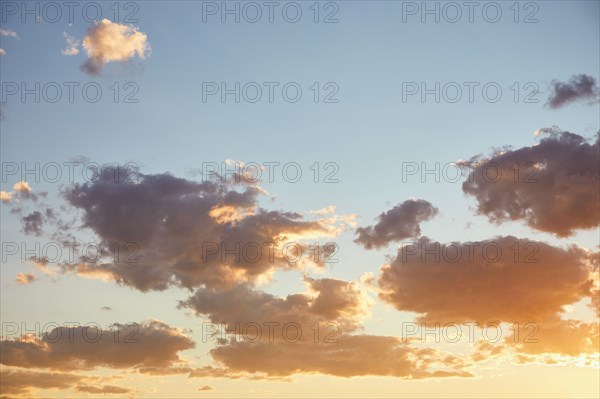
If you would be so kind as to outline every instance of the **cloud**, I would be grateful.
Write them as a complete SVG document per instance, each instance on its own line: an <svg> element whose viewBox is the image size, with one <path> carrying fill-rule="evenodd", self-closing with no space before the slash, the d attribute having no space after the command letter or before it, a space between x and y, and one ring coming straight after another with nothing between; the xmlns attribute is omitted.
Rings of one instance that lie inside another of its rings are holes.
<svg viewBox="0 0 600 399"><path fill-rule="evenodd" d="M106 254L106 258L93 263L84 261L60 266L65 273L71 272L113 280L142 291L163 290L172 285L193 288L203 285L222 288L268 279L275 270L311 267L323 268L325 251L316 259L311 249L316 239L334 237L342 232L351 221L344 215L335 215L306 221L301 213L261 209L258 205L259 190L244 185L242 192L228 182L208 181L200 183L167 175L140 175L137 184L116 179L109 172L95 181L71 186L65 190L64 195L72 211L81 210L83 226L92 230L98 237L101 253ZM112 256L114 245L120 245L124 255L118 259Z"/></svg>
<svg viewBox="0 0 600 399"><path fill-rule="evenodd" d="M0 29L0 35L6 37L11 37L16 39L20 39L19 38L16 32L10 30ZM6 55L6 51L4 49L0 48L0 57L4 56Z"/></svg>
<svg viewBox="0 0 600 399"><path fill-rule="evenodd" d="M545 129L540 132L546 135L538 144L514 150L498 151L488 158L475 157L469 162L471 169L468 177L461 188L465 194L475 197L477 204L477 214L485 215L492 221L498 223L521 220L534 229L556 234L561 237L571 236L578 229L590 229L598 226L600 218L600 195L598 188L600 178L599 133L594 143L589 143L582 137L576 134L567 132L556 132L556 129Z"/></svg>
<svg viewBox="0 0 600 399"><path fill-rule="evenodd" d="M115 386L106 385L104 386L79 385L75 389L80 392L84 392L94 394L132 394L134 391L131 389Z"/></svg>
<svg viewBox="0 0 600 399"><path fill-rule="evenodd" d="M147 39L147 35L139 31L138 28L113 22L107 19L103 19L92 26L88 31L87 35L83 40L83 47L87 54L88 58L81 68L85 72L92 75L99 75L107 62L125 62L134 58L136 54L140 59L144 59L150 52L150 47Z"/></svg>
<svg viewBox="0 0 600 399"><path fill-rule="evenodd" d="M400 310L419 313L419 321L428 323L473 322L480 324L491 322L523 323L556 320L563 311L563 306L575 303L591 296L594 287L593 276L594 264L598 263L598 255L575 245L565 248L555 247L545 243L505 236L485 241L442 244L423 237L412 245L400 248L396 259L382 267L379 279L380 297Z"/></svg>
<svg viewBox="0 0 600 399"><path fill-rule="evenodd" d="M25 234L30 235L34 235L39 236L42 234L43 220L43 216L39 211L35 211L22 218L23 226L23 230Z"/></svg>
<svg viewBox="0 0 600 399"><path fill-rule="evenodd" d="M103 306L101 309L101 310L106 311L112 311L113 309L111 307L107 306Z"/></svg>
<svg viewBox="0 0 600 399"><path fill-rule="evenodd" d="M369 375L390 376L414 379L455 376L470 377L471 373L461 370L465 364L455 357L429 348L415 348L401 342L401 338L385 336L361 335L340 335L336 343L295 342L251 343L246 341L234 342L212 349L209 353L218 363L224 365L229 373L243 372L256 373L282 377L300 373L307 374L323 374L344 377L365 376Z"/></svg>
<svg viewBox="0 0 600 399"><path fill-rule="evenodd" d="M437 208L433 207L431 203L421 199L415 200L408 200L379 215L377 224L364 228L357 228L356 233L359 237L353 241L364 246L368 249L379 248L387 245L392 242L397 242L410 237L416 237L421 234L420 223L429 220L438 214Z"/></svg>
<svg viewBox="0 0 600 399"><path fill-rule="evenodd" d="M251 376L257 379L284 378L298 373L334 375L344 377L371 375L393 376L407 378L420 378L454 376L471 376L462 369L466 366L460 359L433 349L419 349L406 344L396 337L352 334L362 328L364 318L370 307L370 301L360 284L333 279L312 279L306 278L307 292L303 294L293 294L284 298L254 290L247 286L239 286L229 291L219 291L199 289L197 293L179 306L193 308L199 314L206 314L212 323L223 324L228 335L224 338L217 332L214 336L219 344L209 352L219 366L215 368L208 366L191 372L190 377L218 377L237 378ZM232 334L237 335L239 339L232 338Z"/></svg>
<svg viewBox="0 0 600 399"><path fill-rule="evenodd" d="M19 38L16 32L10 30L0 29L0 35L6 37L11 37L17 39Z"/></svg>
<svg viewBox="0 0 600 399"><path fill-rule="evenodd" d="M38 200L38 195L36 195L31 187L28 182L24 181L19 181L13 185L13 190L9 192L5 191L0 191L0 200L4 203L19 202L19 199L31 200L35 202ZM45 196L47 193L43 192L39 195Z"/></svg>
<svg viewBox="0 0 600 399"><path fill-rule="evenodd" d="M600 95L600 92L596 81L594 77L583 74L578 75L573 75L567 83L556 80L552 81L552 91L547 101L546 105L553 109L557 109L574 102L588 100L590 103L597 102Z"/></svg>
<svg viewBox="0 0 600 399"><path fill-rule="evenodd" d="M35 280L35 275L33 274L19 273L16 276L15 281L19 284L23 285L27 285L33 283Z"/></svg>
<svg viewBox="0 0 600 399"><path fill-rule="evenodd" d="M200 391L211 391L215 389L211 386L206 385L204 386L203 386L197 389Z"/></svg>
<svg viewBox="0 0 600 399"><path fill-rule="evenodd" d="M67 45L67 48L61 50L61 54L68 56L71 56L76 55L79 53L79 49L80 41L78 40L74 37L69 35L65 32L63 32L63 36L65 37Z"/></svg>
<svg viewBox="0 0 600 399"><path fill-rule="evenodd" d="M26 193L30 193L33 191L31 187L28 182L24 181L19 181L13 185L13 189L15 192Z"/></svg>
<svg viewBox="0 0 600 399"><path fill-rule="evenodd" d="M177 329L155 320L137 324L137 327L120 325L115 328L101 331L95 328L80 327L58 327L38 338L34 337L24 340L4 340L0 341L1 364L8 366L15 366L25 368L41 368L64 371L93 369L97 367L124 368L137 368L150 367L158 369L165 368L181 363L182 359L178 356L178 352L195 347L194 342Z"/></svg>
<svg viewBox="0 0 600 399"><path fill-rule="evenodd" d="M588 323L575 320L555 320L557 321L544 323L539 329L535 330L535 335L533 335L534 330L530 328L527 330L520 326L518 333L521 340L515 340L513 336L507 337L505 343L509 346L515 346L519 353L527 355L558 354L575 357L585 354L590 354L597 353L600 343L599 326L597 322L593 323ZM522 337L526 337L531 334L533 336L525 341ZM527 342L530 340L535 342Z"/></svg>
<svg viewBox="0 0 600 399"><path fill-rule="evenodd" d="M12 192L0 191L0 199L3 203L7 203L11 201L12 197Z"/></svg>
<svg viewBox="0 0 600 399"><path fill-rule="evenodd" d="M283 339L285 324L295 323L305 332L317 322L334 322L345 331L352 331L357 329L368 312L370 305L370 301L365 290L355 283L334 279L316 279L306 278L308 293L289 295L284 299L264 292L255 290L245 284L226 291L218 291L201 288L196 291L195 295L180 303L180 307L193 309L196 313L208 315L211 322L226 324L227 330L233 333L242 334L244 327L252 323L257 323L261 326L265 323L279 323L272 327L271 336L260 337L266 341L273 339ZM305 335L305 339L312 339Z"/></svg>
<svg viewBox="0 0 600 399"><path fill-rule="evenodd" d="M2 395L20 395L32 397L32 390L37 389L67 389L86 378L80 375L51 372L40 372L19 370L0 368L0 384Z"/></svg>

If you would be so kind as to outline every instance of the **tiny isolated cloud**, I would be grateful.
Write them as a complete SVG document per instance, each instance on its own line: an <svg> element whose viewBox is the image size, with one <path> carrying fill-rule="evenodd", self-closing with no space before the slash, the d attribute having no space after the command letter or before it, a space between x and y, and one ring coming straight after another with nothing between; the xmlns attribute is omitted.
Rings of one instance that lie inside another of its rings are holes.
<svg viewBox="0 0 600 399"><path fill-rule="evenodd" d="M87 35L83 40L82 45L87 54L88 58L81 67L84 72L93 75L98 75L102 72L103 66L109 62L124 62L132 60L136 55L142 60L150 54L150 47L147 39L147 35L139 31L137 27L117 23L104 19L94 24L88 31Z"/></svg>
<svg viewBox="0 0 600 399"><path fill-rule="evenodd" d="M68 35L66 32L63 32L63 36L64 36L66 40L67 46L65 49L61 50L61 54L65 55L66 56L73 56L79 54L79 52L80 40L78 40L73 36Z"/></svg>
<svg viewBox="0 0 600 399"><path fill-rule="evenodd" d="M35 276L34 274L24 273L18 273L15 278L15 281L19 284L24 285L28 285L34 282L35 280Z"/></svg>
<svg viewBox="0 0 600 399"><path fill-rule="evenodd" d="M584 74L577 75L573 75L566 83L558 80L552 80L551 93L546 104L550 109L558 109L574 102L583 102L587 101L590 105L598 102L600 98L600 91L596 79L592 76Z"/></svg>
<svg viewBox="0 0 600 399"><path fill-rule="evenodd" d="M11 37L16 39L20 39L19 38L16 32L12 31L13 30L0 29L0 35L6 37Z"/></svg>
<svg viewBox="0 0 600 399"><path fill-rule="evenodd" d="M11 30L4 29L0 29L0 36L7 37L11 37L17 39L19 39L17 33ZM4 49L0 48L0 57L4 56L6 55L6 51Z"/></svg>

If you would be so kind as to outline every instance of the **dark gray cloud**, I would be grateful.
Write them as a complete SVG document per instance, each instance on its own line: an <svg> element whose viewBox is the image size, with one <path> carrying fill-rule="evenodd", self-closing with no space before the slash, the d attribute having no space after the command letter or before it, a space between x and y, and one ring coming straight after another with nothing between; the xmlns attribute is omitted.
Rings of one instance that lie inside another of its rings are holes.
<svg viewBox="0 0 600 399"><path fill-rule="evenodd" d="M564 237L571 235L578 229L590 229L598 226L600 218L600 163L599 146L600 134L596 136L596 141L591 143L581 136L568 132L556 132L556 129L541 129L545 137L536 145L513 150L498 151L488 158L474 158L469 162L471 171L462 188L465 194L475 197L477 204L477 213L488 217L492 221L498 223L509 221L524 221L529 227Z"/></svg>
<svg viewBox="0 0 600 399"><path fill-rule="evenodd" d="M552 81L552 91L547 101L546 105L553 109L557 109L577 101L582 101L597 102L600 92L596 81L594 77L583 74L572 76L567 83L556 80Z"/></svg>
<svg viewBox="0 0 600 399"><path fill-rule="evenodd" d="M299 267L292 258L281 251L282 244L296 237L333 236L341 221L328 217L313 221L304 220L302 214L294 212L270 211L258 207L257 196L263 192L255 186L243 186L240 192L229 182L216 181L195 182L167 175L138 175L138 182L134 184L114 178L114 174L105 173L94 181L69 187L64 193L69 205L83 212L82 226L92 230L99 238L102 253L110 256L115 245L122 245L122 256L118 259L111 258L93 263L83 262L61 266L64 271L111 279L142 291L163 290L172 285L193 288L204 284L211 287L226 287L253 281L278 269ZM300 244L307 254L309 244ZM317 260L317 266L323 266L323 260Z"/></svg>
<svg viewBox="0 0 600 399"><path fill-rule="evenodd" d="M438 210L430 203L421 199L415 200L408 200L379 215L377 219L378 221L375 225L357 229L356 233L359 237L353 241L360 244L368 249L379 248L385 246L392 242L397 242L412 237L416 237L421 234L420 223L429 220L438 214Z"/></svg>

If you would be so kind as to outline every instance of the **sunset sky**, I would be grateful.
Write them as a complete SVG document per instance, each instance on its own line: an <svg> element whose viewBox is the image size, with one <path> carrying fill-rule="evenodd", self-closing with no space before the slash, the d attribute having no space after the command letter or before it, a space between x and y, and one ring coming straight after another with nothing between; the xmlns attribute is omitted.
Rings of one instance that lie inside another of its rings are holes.
<svg viewBox="0 0 600 399"><path fill-rule="evenodd" d="M50 2L1 0L0 4L1 282L0 398L91 398L302 397L600 397L600 150L600 1L439 2L367 1L142 1Z"/></svg>

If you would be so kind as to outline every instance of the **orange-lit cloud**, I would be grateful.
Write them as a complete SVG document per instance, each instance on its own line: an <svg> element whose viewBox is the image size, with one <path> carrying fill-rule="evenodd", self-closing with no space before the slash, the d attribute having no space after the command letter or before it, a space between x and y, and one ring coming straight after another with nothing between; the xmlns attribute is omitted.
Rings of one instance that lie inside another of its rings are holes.
<svg viewBox="0 0 600 399"><path fill-rule="evenodd" d="M157 321L149 321L132 326L123 326L101 331L92 327L57 327L40 338L32 337L21 340L4 340L0 342L1 363L6 366L46 369L65 371L88 369L99 367L122 368L140 368L144 367L167 368L182 362L177 352L195 347L194 342L179 330Z"/></svg>
<svg viewBox="0 0 600 399"><path fill-rule="evenodd" d="M35 276L34 274L24 273L18 273L16 276L15 281L19 284L23 285L27 285L33 283L35 280Z"/></svg>
<svg viewBox="0 0 600 399"><path fill-rule="evenodd" d="M379 279L380 297L400 310L419 313L421 321L435 323L472 321L482 324L488 322L536 322L557 318L562 312L564 305L572 304L591 295L593 284L593 264L597 261L598 253L593 253L575 245L565 248L555 247L545 243L505 236L486 241L443 244L423 238L400 249L394 261L382 267Z"/></svg>

